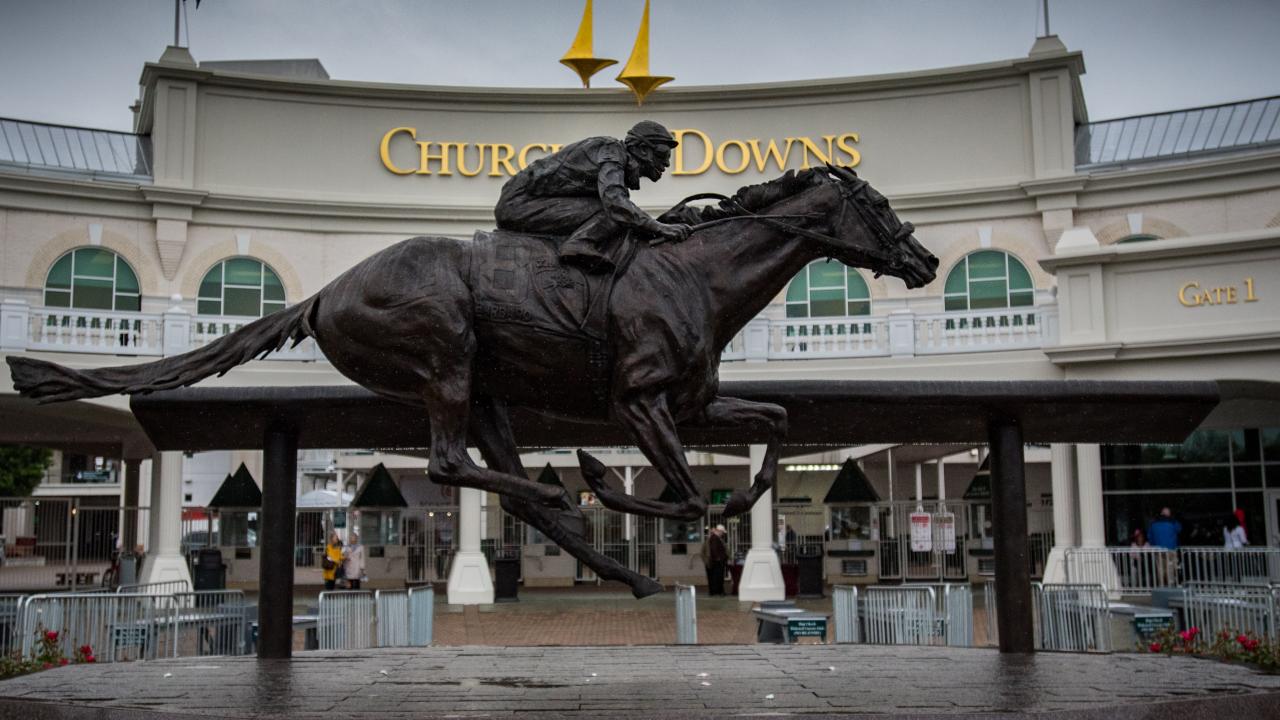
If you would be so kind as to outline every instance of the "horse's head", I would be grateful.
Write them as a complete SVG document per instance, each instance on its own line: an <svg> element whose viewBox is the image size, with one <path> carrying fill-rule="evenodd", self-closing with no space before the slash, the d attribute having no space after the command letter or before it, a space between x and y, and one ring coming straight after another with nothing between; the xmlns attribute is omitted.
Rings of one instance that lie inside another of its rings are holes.
<svg viewBox="0 0 1280 720"><path fill-rule="evenodd" d="M851 169L828 165L828 169L835 179L834 185L840 196L832 218L831 233L834 242L828 250L831 256L847 265L865 267L876 273L899 277L910 288L922 287L935 279L939 261L916 240L912 223L900 221L886 199Z"/></svg>

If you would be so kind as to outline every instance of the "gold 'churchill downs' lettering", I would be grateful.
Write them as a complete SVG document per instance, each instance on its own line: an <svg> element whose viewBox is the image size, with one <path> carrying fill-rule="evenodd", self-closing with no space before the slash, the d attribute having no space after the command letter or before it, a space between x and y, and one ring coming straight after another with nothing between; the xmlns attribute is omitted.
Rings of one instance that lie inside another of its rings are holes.
<svg viewBox="0 0 1280 720"><path fill-rule="evenodd" d="M775 139L718 139L698 129L678 129L671 132L679 143L672 155L672 174L676 176L701 175L715 169L723 174L734 175L750 170L762 173L783 171L789 168L803 169L828 163L851 168L860 165L862 155L855 145L861 140L858 132L815 136L800 136ZM562 145L538 142L518 146L506 143L466 142L420 137L418 128L403 126L386 131L378 146L381 163L388 172L401 176L466 177L510 177L538 159L558 151Z"/></svg>

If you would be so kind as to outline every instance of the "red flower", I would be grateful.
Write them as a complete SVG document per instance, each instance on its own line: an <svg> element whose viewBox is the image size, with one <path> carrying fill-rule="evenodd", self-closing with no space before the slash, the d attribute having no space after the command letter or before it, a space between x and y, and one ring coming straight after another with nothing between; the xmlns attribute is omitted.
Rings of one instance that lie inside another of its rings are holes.
<svg viewBox="0 0 1280 720"><path fill-rule="evenodd" d="M1157 642L1152 642L1149 647L1150 651L1154 653L1162 652L1162 647L1161 643Z"/></svg>
<svg viewBox="0 0 1280 720"><path fill-rule="evenodd" d="M92 650L91 646L86 644L80 647L79 650L80 653L87 656L92 654Z"/></svg>
<svg viewBox="0 0 1280 720"><path fill-rule="evenodd" d="M88 655L85 659L86 664L87 663L94 663L96 662L96 658L92 655Z"/></svg>
<svg viewBox="0 0 1280 720"><path fill-rule="evenodd" d="M1248 641L1248 637L1242 634L1237 636L1236 641L1242 645L1246 645Z"/></svg>
<svg viewBox="0 0 1280 720"><path fill-rule="evenodd" d="M1195 635L1190 630L1186 630L1179 633L1180 636L1184 643L1190 643L1194 639Z"/></svg>
<svg viewBox="0 0 1280 720"><path fill-rule="evenodd" d="M45 639L48 641L53 642L57 641L58 637L58 632L54 631L47 631L45 634Z"/></svg>
<svg viewBox="0 0 1280 720"><path fill-rule="evenodd" d="M1188 632L1194 637L1200 633L1200 628L1192 626L1194 627L1189 628L1187 632Z"/></svg>
<svg viewBox="0 0 1280 720"><path fill-rule="evenodd" d="M59 664L61 666L65 666L69 664L69 660L64 657L60 659Z"/></svg>
<svg viewBox="0 0 1280 720"><path fill-rule="evenodd" d="M51 669L53 666L52 664L48 662L44 662L43 664L43 668L47 670L47 669Z"/></svg>

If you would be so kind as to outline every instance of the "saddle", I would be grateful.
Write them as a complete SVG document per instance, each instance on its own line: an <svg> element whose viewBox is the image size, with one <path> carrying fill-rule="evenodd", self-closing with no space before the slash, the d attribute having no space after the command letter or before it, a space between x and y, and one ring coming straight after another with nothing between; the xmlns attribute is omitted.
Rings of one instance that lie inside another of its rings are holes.
<svg viewBox="0 0 1280 720"><path fill-rule="evenodd" d="M613 273L586 273L576 267L562 263L558 253L562 238L497 230L476 232L472 243L469 282L474 298L476 323L512 324L523 325L546 333L585 341L588 372L601 397L606 398L611 361L608 338L608 313L610 298L616 280L631 262L636 252L635 244L628 239Z"/></svg>

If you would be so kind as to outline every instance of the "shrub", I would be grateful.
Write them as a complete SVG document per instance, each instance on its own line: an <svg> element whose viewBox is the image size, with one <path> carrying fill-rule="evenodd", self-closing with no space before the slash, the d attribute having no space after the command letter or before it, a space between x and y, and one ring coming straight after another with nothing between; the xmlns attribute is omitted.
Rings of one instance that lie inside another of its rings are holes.
<svg viewBox="0 0 1280 720"><path fill-rule="evenodd" d="M1257 637L1251 632L1242 633L1229 629L1224 629L1208 640L1197 626L1182 631L1162 630L1148 643L1139 645L1139 652L1162 653L1168 655L1182 654L1211 657L1226 661L1250 664L1267 673L1280 673L1280 642L1266 637Z"/></svg>
<svg viewBox="0 0 1280 720"><path fill-rule="evenodd" d="M21 651L16 650L4 656L0 656L0 680L71 664L90 663L96 662L96 658L91 647L87 644L78 647L70 659L64 653L58 632L39 628L36 632L37 640L28 657L23 657Z"/></svg>

